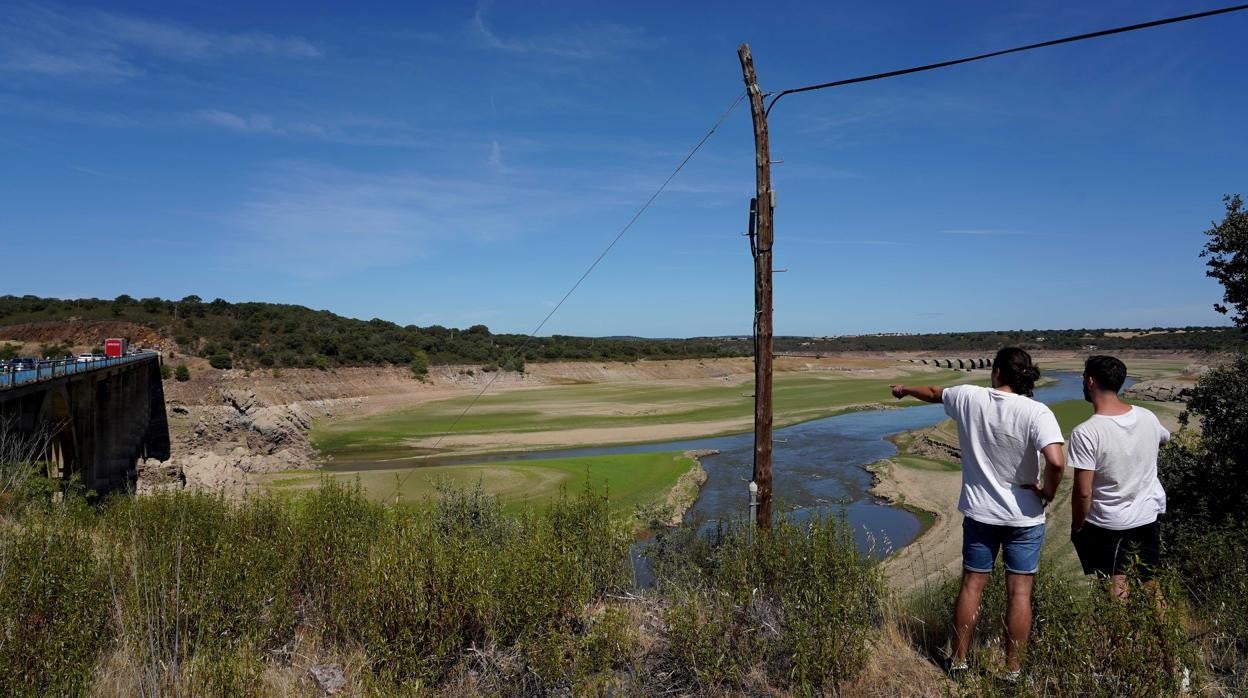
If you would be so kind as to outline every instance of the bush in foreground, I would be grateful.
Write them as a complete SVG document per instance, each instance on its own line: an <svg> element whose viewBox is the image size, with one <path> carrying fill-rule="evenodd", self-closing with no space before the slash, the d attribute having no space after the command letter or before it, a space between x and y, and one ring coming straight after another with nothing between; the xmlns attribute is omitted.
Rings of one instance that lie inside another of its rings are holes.
<svg viewBox="0 0 1248 698"><path fill-rule="evenodd" d="M658 550L656 556L661 590L672 601L665 616L673 668L685 679L687 687L758 690L760 677L772 686L804 693L835 686L854 677L866 663L871 639L882 623L885 589L877 565L857 552L847 521L836 518L818 518L802 524L781 518L771 532L754 531L742 524L720 528L710 540L688 535L678 550Z"/></svg>
<svg viewBox="0 0 1248 698"><path fill-rule="evenodd" d="M442 489L436 507L417 511L372 503L357 488L326 481L317 490L282 498L264 495L233 502L212 494L185 492L114 498L92 509L71 489L61 504L33 503L0 515L0 694L239 695L295 690L308 682L306 662L328 659L346 664L357 691L382 694L435 691L500 695L576 693L746 690L767 684L802 691L838 685L861 668L880 617L882 585L874 564L859 556L844 521L821 520L808 524L779 523L774 533L756 535L731 527L708 539L690 533L680 564L659 564L666 571L658 591L641 592L634 587L629 551L634 542L631 522L612 517L606 494L588 490L541 510L505 516L497 500L478 490Z"/></svg>

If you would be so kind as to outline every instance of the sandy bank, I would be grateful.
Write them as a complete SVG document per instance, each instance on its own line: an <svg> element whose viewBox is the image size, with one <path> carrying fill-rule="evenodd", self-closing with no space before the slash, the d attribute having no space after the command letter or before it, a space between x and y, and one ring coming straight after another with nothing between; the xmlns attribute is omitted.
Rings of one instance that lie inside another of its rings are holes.
<svg viewBox="0 0 1248 698"><path fill-rule="evenodd" d="M891 586L902 593L936 583L948 576L958 574L960 569L962 516L956 508L961 486L961 472L947 470L921 469L900 464L891 458L867 466L875 481L870 491L872 495L892 505L921 510L933 516L935 520L918 538L886 559L884 569Z"/></svg>

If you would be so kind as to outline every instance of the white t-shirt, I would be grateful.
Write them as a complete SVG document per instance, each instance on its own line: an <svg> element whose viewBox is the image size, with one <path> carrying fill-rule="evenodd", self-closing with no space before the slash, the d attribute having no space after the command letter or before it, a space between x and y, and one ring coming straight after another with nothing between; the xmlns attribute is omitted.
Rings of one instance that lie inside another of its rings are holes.
<svg viewBox="0 0 1248 698"><path fill-rule="evenodd" d="M1044 505L1038 494L1022 487L1039 483L1042 458L1038 451L1051 444L1064 442L1057 419L1046 405L1028 397L994 389L971 385L962 385L944 389L942 398L946 413L957 423L961 451L962 487L958 508L961 513L981 523L1021 527L1045 523Z"/></svg>
<svg viewBox="0 0 1248 698"><path fill-rule="evenodd" d="M1116 416L1094 415L1072 431L1069 447L1069 464L1075 468L1095 471L1092 488L1092 500L1087 522L1110 530L1125 530L1154 522L1160 514L1165 512L1166 498L1157 473L1158 447L1170 439L1170 434L1151 411L1133 406L1129 412Z"/></svg>

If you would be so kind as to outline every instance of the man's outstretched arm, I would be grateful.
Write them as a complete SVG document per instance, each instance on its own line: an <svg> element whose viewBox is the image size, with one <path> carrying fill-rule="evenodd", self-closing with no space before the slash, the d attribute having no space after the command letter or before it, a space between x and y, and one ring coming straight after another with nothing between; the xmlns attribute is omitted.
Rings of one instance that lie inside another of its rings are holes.
<svg viewBox="0 0 1248 698"><path fill-rule="evenodd" d="M942 403L944 388L937 386L907 386L899 384L890 385L892 395L896 398L901 399L907 396L911 396L929 403Z"/></svg>

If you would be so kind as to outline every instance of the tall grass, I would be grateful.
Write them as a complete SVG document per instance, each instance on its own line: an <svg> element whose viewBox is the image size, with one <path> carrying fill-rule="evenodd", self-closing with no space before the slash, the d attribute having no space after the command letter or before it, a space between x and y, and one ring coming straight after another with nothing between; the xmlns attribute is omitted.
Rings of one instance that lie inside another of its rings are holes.
<svg viewBox="0 0 1248 698"><path fill-rule="evenodd" d="M1195 633L1212 681L1229 695L1248 695L1248 554L1248 523L1235 525L1231 524L1220 527L1190 526L1174 528L1168 532L1166 552L1185 593L1193 607Z"/></svg>
<svg viewBox="0 0 1248 698"><path fill-rule="evenodd" d="M1186 676L1200 668L1200 658L1188 640L1186 614L1180 591L1171 579L1162 579L1154 589L1132 581L1125 603L1111 597L1106 580L1071 578L1042 568L1035 581L1032 634L1023 659L1023 676L1018 686L1003 682L1004 654L1000 647L1005 630L1006 596L1004 574L998 565L985 589L969 662L971 671L959 679L958 690L969 695L1110 696L1154 696L1178 694ZM915 645L935 661L947 656L951 635L951 614L959 580L952 577L941 584L928 587L911 598L904 617Z"/></svg>
<svg viewBox="0 0 1248 698"><path fill-rule="evenodd" d="M87 533L77 526L64 526L67 517L32 511L18 526L7 523L0 530L0 695L70 695L84 693L94 665L109 643L106 574Z"/></svg>
<svg viewBox="0 0 1248 698"><path fill-rule="evenodd" d="M493 666L488 692L540 693L613 668L632 645L617 612L596 610L607 596L632 586L628 549L632 541L627 522L613 520L606 497L590 490L558 501L546 511L504 516L497 501L479 491L445 491L434 511L411 511L373 504L357 488L327 481L317 490L290 500L261 496L235 503L213 494L183 492L111 499L94 510L76 502L25 508L0 522L0 694L82 694L96 681L121 695L260 694L267 668L293 662L294 647L310 634L333 655L363 654L366 685L381 693L441 685L479 665Z"/></svg>

